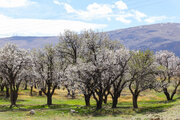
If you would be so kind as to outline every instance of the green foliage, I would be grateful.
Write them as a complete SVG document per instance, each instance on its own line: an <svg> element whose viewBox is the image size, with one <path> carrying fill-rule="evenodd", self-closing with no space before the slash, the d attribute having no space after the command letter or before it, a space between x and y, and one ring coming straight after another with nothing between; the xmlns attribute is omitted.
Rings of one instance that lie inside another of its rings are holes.
<svg viewBox="0 0 180 120"><path fill-rule="evenodd" d="M154 61L154 56L153 52L149 50L144 51L138 50L140 51L132 51L130 52L131 56L131 60L129 62L130 67L137 70L138 71L140 71L145 68L149 68L147 67L150 66Z"/></svg>

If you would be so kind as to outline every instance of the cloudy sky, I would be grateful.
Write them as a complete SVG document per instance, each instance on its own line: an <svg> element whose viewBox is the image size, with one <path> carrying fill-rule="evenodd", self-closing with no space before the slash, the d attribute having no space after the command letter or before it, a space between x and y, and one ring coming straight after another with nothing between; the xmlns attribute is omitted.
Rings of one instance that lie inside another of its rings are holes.
<svg viewBox="0 0 180 120"><path fill-rule="evenodd" d="M70 29L74 31L80 31L84 29L92 29L102 31L106 31L124 28L142 25L158 23L175 22L177 23L180 22L180 13L179 15L180 7L180 0L0 0L0 37L17 36L50 36L59 35L59 33L64 31L64 29Z"/></svg>

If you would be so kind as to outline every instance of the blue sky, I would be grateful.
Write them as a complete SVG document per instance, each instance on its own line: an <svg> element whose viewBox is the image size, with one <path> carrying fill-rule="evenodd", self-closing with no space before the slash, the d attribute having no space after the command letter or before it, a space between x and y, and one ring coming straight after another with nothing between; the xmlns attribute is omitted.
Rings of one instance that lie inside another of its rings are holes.
<svg viewBox="0 0 180 120"><path fill-rule="evenodd" d="M171 22L180 23L180 13L179 15L180 7L180 0L133 0L0 0L0 37L5 37L17 35L20 36L51 36L58 35L66 29L70 29L78 32L84 29L92 29L102 31L108 31L118 29L131 27L140 25L144 25L158 23L162 23Z"/></svg>

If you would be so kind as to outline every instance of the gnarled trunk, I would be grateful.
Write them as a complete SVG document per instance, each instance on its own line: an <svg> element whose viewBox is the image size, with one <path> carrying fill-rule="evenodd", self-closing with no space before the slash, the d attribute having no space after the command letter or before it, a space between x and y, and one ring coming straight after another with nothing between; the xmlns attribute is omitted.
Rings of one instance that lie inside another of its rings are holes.
<svg viewBox="0 0 180 120"><path fill-rule="evenodd" d="M6 86L2 85L1 86L1 91L4 91L4 87Z"/></svg>
<svg viewBox="0 0 180 120"><path fill-rule="evenodd" d="M27 90L27 82L25 82L24 90Z"/></svg>
<svg viewBox="0 0 180 120"><path fill-rule="evenodd" d="M103 99L99 99L101 100L97 101L96 110L98 110L102 108Z"/></svg>
<svg viewBox="0 0 180 120"><path fill-rule="evenodd" d="M67 96L68 96L72 95L70 94L70 90L68 89L67 89L68 93Z"/></svg>
<svg viewBox="0 0 180 120"><path fill-rule="evenodd" d="M33 86L31 86L30 91L30 96L33 96Z"/></svg>
<svg viewBox="0 0 180 120"><path fill-rule="evenodd" d="M112 108L116 108L117 106L118 100L118 96L114 96L113 98L112 96L112 100L113 104L112 102Z"/></svg>
<svg viewBox="0 0 180 120"><path fill-rule="evenodd" d="M47 105L52 105L52 96L51 95L47 95Z"/></svg>
<svg viewBox="0 0 180 120"><path fill-rule="evenodd" d="M13 108L11 107L16 106L16 102L18 97L18 95L17 91L15 91L11 89L10 94L11 95L10 98L11 104L10 108Z"/></svg>
<svg viewBox="0 0 180 120"><path fill-rule="evenodd" d="M98 110L102 108L102 104L103 104L103 96L102 93L98 93L98 95L97 96L93 93L93 96L96 101L96 110ZM98 98L97 97L98 97Z"/></svg>
<svg viewBox="0 0 180 120"><path fill-rule="evenodd" d="M39 93L39 96L42 96L42 91L40 89Z"/></svg>
<svg viewBox="0 0 180 120"><path fill-rule="evenodd" d="M48 88L47 89L49 90L46 91L45 89L41 89L44 94L46 95L47 99L47 104L48 106L52 105L52 95L53 95L55 90L57 87L57 85L54 86L51 92L51 84L52 83L48 84Z"/></svg>
<svg viewBox="0 0 180 120"><path fill-rule="evenodd" d="M178 88L180 84L180 81L179 84L176 85L175 89L174 89L170 98L172 101L174 96L175 95Z"/></svg>
<svg viewBox="0 0 180 120"><path fill-rule="evenodd" d="M84 94L85 99L85 103L88 108L90 105L90 100L91 94Z"/></svg>
<svg viewBox="0 0 180 120"><path fill-rule="evenodd" d="M166 87L165 89L164 87L163 91L168 101L172 100L171 99L170 95Z"/></svg>
<svg viewBox="0 0 180 120"><path fill-rule="evenodd" d="M6 98L9 98L10 96L9 92L9 88L7 84L5 87L6 87Z"/></svg>
<svg viewBox="0 0 180 120"><path fill-rule="evenodd" d="M71 92L72 92L71 98L74 99L75 99L75 91L72 90Z"/></svg>
<svg viewBox="0 0 180 120"><path fill-rule="evenodd" d="M137 99L138 99L138 95L134 94L133 95L133 108L138 108Z"/></svg>
<svg viewBox="0 0 180 120"><path fill-rule="evenodd" d="M107 104L107 101L108 95L104 95L104 100L103 98L104 104Z"/></svg>

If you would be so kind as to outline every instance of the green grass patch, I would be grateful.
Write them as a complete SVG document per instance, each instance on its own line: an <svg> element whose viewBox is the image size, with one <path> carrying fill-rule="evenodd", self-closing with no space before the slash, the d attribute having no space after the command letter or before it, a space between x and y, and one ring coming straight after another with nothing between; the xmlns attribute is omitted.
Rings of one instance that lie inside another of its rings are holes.
<svg viewBox="0 0 180 120"><path fill-rule="evenodd" d="M97 111L96 109L95 102L92 98L91 101L91 107L85 107L84 99L83 96L79 95L76 99L71 99L64 96L64 95L60 96L59 94L55 94L53 97L53 105L49 106L46 105L46 97L44 96L29 96L29 91L27 90L21 90L19 96L17 103L18 107L15 107L12 109L9 108L10 102L7 98L6 100L3 96L0 96L0 120L25 120L23 119L32 120L48 120L75 119L79 120L84 119L117 119L130 118L130 117L138 114L141 115L152 113L158 113L162 112L171 107L176 105L180 105L180 95L176 95L174 100L172 101L167 102L164 95L161 93L150 92L150 94L152 94L155 96L147 96L149 100L143 100L141 97L138 103L139 109L134 110L132 107L132 103L131 100L123 101L123 97L128 97L126 96L122 96L117 106L117 108L113 109L111 108L112 104L110 100L109 100L107 105L103 104L103 109ZM35 115L30 115L29 112L31 109L35 110ZM75 110L77 112L75 113L70 113L71 109Z"/></svg>

